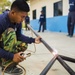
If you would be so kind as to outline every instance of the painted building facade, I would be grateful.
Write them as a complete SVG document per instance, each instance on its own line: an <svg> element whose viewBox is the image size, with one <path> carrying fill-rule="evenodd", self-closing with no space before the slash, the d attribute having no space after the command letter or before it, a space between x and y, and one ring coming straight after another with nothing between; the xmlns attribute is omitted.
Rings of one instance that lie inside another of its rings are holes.
<svg viewBox="0 0 75 75"><path fill-rule="evenodd" d="M35 29L33 30L38 30L39 26L39 25L38 21L41 13L39 12L42 10L44 10L46 18L46 24L45 29L50 31L63 32L67 32L67 18L69 6L69 3L68 2L70 1L66 0L30 0L30 17L31 23L30 21L31 26Z"/></svg>

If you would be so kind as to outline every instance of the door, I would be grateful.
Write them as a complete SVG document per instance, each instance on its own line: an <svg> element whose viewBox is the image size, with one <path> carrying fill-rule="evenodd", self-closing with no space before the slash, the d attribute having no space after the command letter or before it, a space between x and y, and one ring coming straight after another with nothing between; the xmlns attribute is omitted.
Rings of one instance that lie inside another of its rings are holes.
<svg viewBox="0 0 75 75"><path fill-rule="evenodd" d="M42 7L43 12L44 10L45 18L45 23L46 21L46 6ZM45 31L46 29L46 22L45 24Z"/></svg>

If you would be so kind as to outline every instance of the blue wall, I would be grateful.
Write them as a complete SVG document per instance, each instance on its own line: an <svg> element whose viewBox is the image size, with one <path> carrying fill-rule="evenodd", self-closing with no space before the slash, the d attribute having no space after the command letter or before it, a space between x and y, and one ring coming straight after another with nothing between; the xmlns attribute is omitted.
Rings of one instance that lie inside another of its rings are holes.
<svg viewBox="0 0 75 75"><path fill-rule="evenodd" d="M36 20L32 20L31 19L30 24L34 30L38 30L39 28L39 22L36 18Z"/></svg>
<svg viewBox="0 0 75 75"><path fill-rule="evenodd" d="M47 18L46 21L46 30L50 31L59 32L67 32L67 16L57 16L59 17ZM36 20L32 20L30 23L34 30L38 30L39 28L39 26L38 19Z"/></svg>
<svg viewBox="0 0 75 75"><path fill-rule="evenodd" d="M67 32L67 16L58 16L60 17L48 18L47 21L47 30L51 31L60 32Z"/></svg>

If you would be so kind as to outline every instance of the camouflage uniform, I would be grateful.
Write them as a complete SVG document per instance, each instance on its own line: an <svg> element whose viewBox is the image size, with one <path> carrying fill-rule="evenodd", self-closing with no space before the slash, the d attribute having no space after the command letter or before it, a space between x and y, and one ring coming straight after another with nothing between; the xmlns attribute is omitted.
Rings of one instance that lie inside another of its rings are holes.
<svg viewBox="0 0 75 75"><path fill-rule="evenodd" d="M3 44L3 49L12 53L16 53L21 51L25 51L27 49L28 45L26 43L19 41L17 41L15 30L13 28L9 28L6 30L5 31L2 35L2 39L1 37ZM5 66L11 62L13 60L7 60L2 58L2 65Z"/></svg>

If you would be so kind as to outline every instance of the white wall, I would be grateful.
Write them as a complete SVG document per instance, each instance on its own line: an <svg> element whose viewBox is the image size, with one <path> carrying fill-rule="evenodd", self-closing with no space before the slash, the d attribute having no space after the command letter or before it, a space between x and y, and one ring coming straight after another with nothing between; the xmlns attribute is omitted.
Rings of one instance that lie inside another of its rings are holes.
<svg viewBox="0 0 75 75"><path fill-rule="evenodd" d="M61 0L30 0L30 10L31 8L30 15L32 21L32 11L36 9L36 18L39 19L40 12L42 8L42 7L46 6L46 17L48 18L53 17L54 12L53 9L53 3L60 1ZM63 15L67 15L68 13L69 4L68 6L68 0L62 0L63 2Z"/></svg>
<svg viewBox="0 0 75 75"><path fill-rule="evenodd" d="M69 0L63 0L63 15L67 15L68 14L69 6Z"/></svg>

